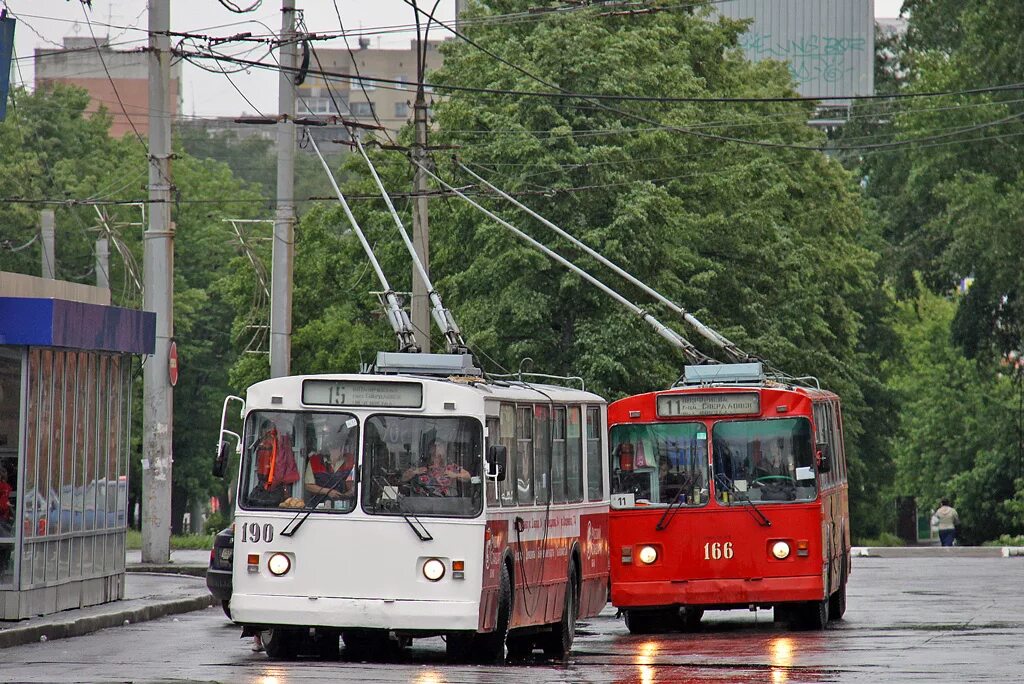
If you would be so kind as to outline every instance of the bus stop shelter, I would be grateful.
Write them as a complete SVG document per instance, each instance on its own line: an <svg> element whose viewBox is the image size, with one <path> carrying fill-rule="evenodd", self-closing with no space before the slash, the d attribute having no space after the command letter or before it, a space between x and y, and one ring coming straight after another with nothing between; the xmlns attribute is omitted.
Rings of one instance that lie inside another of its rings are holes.
<svg viewBox="0 0 1024 684"><path fill-rule="evenodd" d="M0 296L0 620L14 620L123 599L130 443L132 359L134 354L152 354L155 340L155 314L112 306L52 297Z"/></svg>

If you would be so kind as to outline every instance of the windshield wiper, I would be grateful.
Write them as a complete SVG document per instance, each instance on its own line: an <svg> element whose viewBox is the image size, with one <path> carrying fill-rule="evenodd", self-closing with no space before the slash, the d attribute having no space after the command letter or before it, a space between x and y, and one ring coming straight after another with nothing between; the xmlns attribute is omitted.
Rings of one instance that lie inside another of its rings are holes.
<svg viewBox="0 0 1024 684"><path fill-rule="evenodd" d="M409 526L421 541L431 541L434 539L420 519L406 509L404 500L405 496L399 491L397 486L391 485L381 476L374 477L374 482L380 487L383 493L385 487L394 487L395 499L398 505L400 514Z"/></svg>
<svg viewBox="0 0 1024 684"><path fill-rule="evenodd" d="M732 493L740 501L749 505L751 509L751 515L753 515L760 526L770 527L772 523L758 507L750 500L748 495L744 492L740 492L735 486L733 482L723 474L720 473L715 476L715 481L720 484Z"/></svg>
<svg viewBox="0 0 1024 684"><path fill-rule="evenodd" d="M329 496L332 491L337 492L343 495L342 491L337 489L337 485L343 484L344 478L336 482L310 500L304 512L299 512L295 516L285 527L280 534L283 536L292 537L316 508L321 503Z"/></svg>
<svg viewBox="0 0 1024 684"><path fill-rule="evenodd" d="M665 510L655 527L659 531L666 529L671 524L672 520L681 508L684 501L682 497L683 486L678 484L677 489L676 497Z"/></svg>

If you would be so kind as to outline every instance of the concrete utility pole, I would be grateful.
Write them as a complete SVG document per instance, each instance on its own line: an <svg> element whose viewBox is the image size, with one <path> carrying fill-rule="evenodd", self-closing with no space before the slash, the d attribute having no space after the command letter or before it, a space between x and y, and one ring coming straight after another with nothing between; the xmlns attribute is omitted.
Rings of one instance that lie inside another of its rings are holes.
<svg viewBox="0 0 1024 684"><path fill-rule="evenodd" d="M294 75L292 71L297 61L294 0L282 0L282 26L280 38L284 42L280 49L279 102L279 121L277 125L277 205L272 248L270 339L270 377L287 376L290 372L292 300L292 275L293 271L295 210L294 197L294 157L296 144Z"/></svg>
<svg viewBox="0 0 1024 684"><path fill-rule="evenodd" d="M423 76L425 72L425 56L420 39L417 43L418 57L418 81L414 112L415 142L412 152L415 164L414 189L417 195L413 207L413 241L415 252L429 276L429 231L427 190L427 173L419 166L427 163L426 154L428 113L423 84ZM427 287L414 264L412 274L412 284L411 321L423 354L431 352L431 342L430 305Z"/></svg>
<svg viewBox="0 0 1024 684"><path fill-rule="evenodd" d="M144 309L156 313L156 340L154 353L144 364L143 433L142 559L143 563L167 563L170 554L173 414L173 394L169 376L169 354L173 333L173 247L174 229L170 216L172 193L170 164L171 148L171 124L168 97L170 79L169 22L170 0L148 0L149 54L149 224L144 236Z"/></svg>
<svg viewBox="0 0 1024 684"><path fill-rule="evenodd" d="M110 257L108 237L102 236L97 239L96 246L96 266L95 264L97 286L105 289L109 289L109 255Z"/></svg>
<svg viewBox="0 0 1024 684"><path fill-rule="evenodd" d="M56 279L55 251L55 214L53 209L43 209L41 213L42 262L42 277L48 279Z"/></svg>

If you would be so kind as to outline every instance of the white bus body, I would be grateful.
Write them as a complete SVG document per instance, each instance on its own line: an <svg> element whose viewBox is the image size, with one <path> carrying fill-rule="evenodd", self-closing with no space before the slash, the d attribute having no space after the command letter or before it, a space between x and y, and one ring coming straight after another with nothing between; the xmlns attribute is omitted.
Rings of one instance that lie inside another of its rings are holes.
<svg viewBox="0 0 1024 684"><path fill-rule="evenodd" d="M339 633L348 643L374 635L423 636L447 634L450 647L493 660L503 658L506 633L510 652L541 646L558 654L571 642L576 617L594 616L605 604L608 578L606 404L592 393L548 385L462 381L420 376L351 374L281 377L257 383L246 391L235 525L231 612L234 621L269 634L268 655L291 658L313 641L328 642L324 655L336 650ZM507 466L510 478L487 477L486 456Z"/></svg>

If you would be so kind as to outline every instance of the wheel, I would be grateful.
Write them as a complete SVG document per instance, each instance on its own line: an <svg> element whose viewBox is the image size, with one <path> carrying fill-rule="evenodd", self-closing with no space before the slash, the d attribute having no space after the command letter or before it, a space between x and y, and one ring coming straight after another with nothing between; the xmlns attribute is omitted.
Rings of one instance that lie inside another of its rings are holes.
<svg viewBox="0 0 1024 684"><path fill-rule="evenodd" d="M475 633L471 632L459 632L457 633L448 633L445 638L446 648L446 658L453 663L464 663L471 659L475 642Z"/></svg>
<svg viewBox="0 0 1024 684"><path fill-rule="evenodd" d="M819 630L823 629L827 626L829 619L829 609L830 599L826 599L819 601L813 601L806 603L802 606L801 617L800 621L803 627L810 629Z"/></svg>
<svg viewBox="0 0 1024 684"><path fill-rule="evenodd" d="M847 557L844 552L841 562L840 583L840 588L830 597L829 602L830 619L835 620L842 620L846 607L847 601L846 590L848 574Z"/></svg>
<svg viewBox="0 0 1024 684"><path fill-rule="evenodd" d="M699 628L700 623L704 613L703 608L687 607L683 609L679 618L680 622L680 626L683 631L693 631Z"/></svg>
<svg viewBox="0 0 1024 684"><path fill-rule="evenodd" d="M846 583L844 580L840 587L829 599L829 615L831 620L842 620L843 616L845 612L847 603L846 590Z"/></svg>
<svg viewBox="0 0 1024 684"><path fill-rule="evenodd" d="M276 660L295 660L298 654L301 631L297 629L276 627L263 632L263 644L268 658Z"/></svg>
<svg viewBox="0 0 1024 684"><path fill-rule="evenodd" d="M223 600L221 603L222 609L225 615L230 619L231 617L230 604L230 600Z"/></svg>
<svg viewBox="0 0 1024 684"><path fill-rule="evenodd" d="M545 655L551 658L564 659L570 653L575 634L578 614L577 599L578 581L575 563L570 563L566 585L562 616L559 622L551 628L551 631L544 635L541 642Z"/></svg>
<svg viewBox="0 0 1024 684"><path fill-rule="evenodd" d="M317 629L315 639L316 653L321 660L334 661L340 658L339 632L337 630L325 629Z"/></svg>
<svg viewBox="0 0 1024 684"><path fill-rule="evenodd" d="M507 565L503 565L499 582L498 599L498 609L494 632L476 635L476 653L482 662L501 663L505 660L505 648L510 624L512 605L512 594L510 574Z"/></svg>
<svg viewBox="0 0 1024 684"><path fill-rule="evenodd" d="M524 660L530 656L534 648L534 638L530 635L518 635L510 633L506 640L507 653L510 660Z"/></svg>
<svg viewBox="0 0 1024 684"><path fill-rule="evenodd" d="M676 628L678 618L678 609L673 608L653 610L624 610L625 625L631 634L648 634L668 631Z"/></svg>

